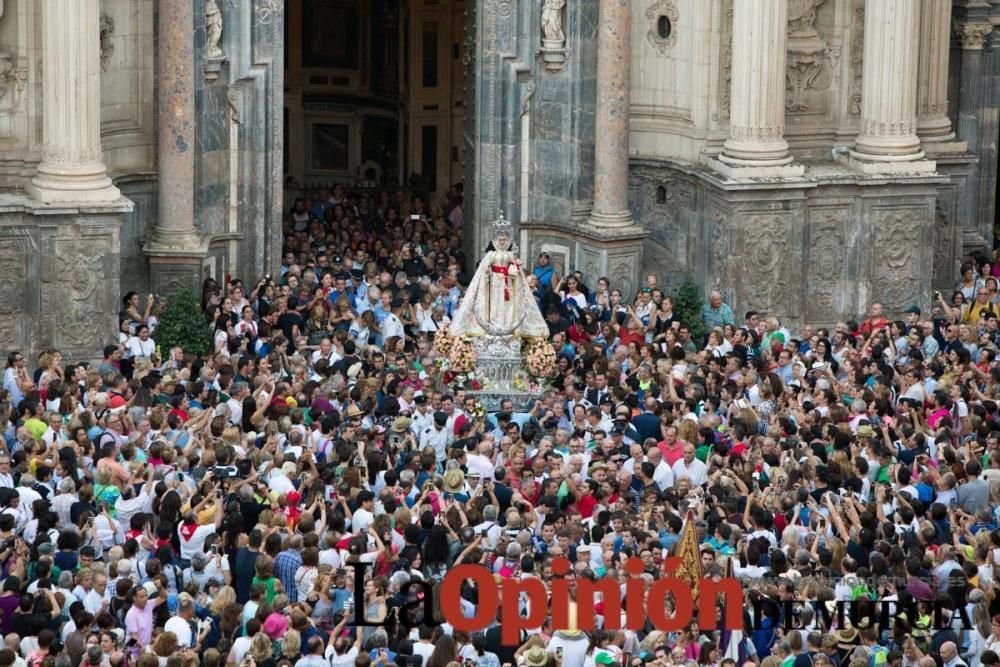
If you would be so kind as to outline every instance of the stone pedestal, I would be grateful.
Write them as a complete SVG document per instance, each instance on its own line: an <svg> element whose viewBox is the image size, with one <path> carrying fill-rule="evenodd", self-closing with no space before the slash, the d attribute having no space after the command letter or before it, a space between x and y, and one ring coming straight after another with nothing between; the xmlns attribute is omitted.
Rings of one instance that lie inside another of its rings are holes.
<svg viewBox="0 0 1000 667"><path fill-rule="evenodd" d="M929 155L960 154L967 152L967 144L956 140L948 114L948 82L951 27L951 0L922 0L921 5L918 75L917 133L925 152Z"/></svg>
<svg viewBox="0 0 1000 667"><path fill-rule="evenodd" d="M158 292L169 293L185 282L193 286L200 282L202 261L207 252L194 223L195 122L195 57L193 0L160 0L158 23L159 50L157 79L158 153L159 186L157 222L145 250L150 262L151 286Z"/></svg>
<svg viewBox="0 0 1000 667"><path fill-rule="evenodd" d="M103 346L116 341L120 295L132 286L123 287L119 281L122 215L131 211L133 204L126 197L112 203L45 204L32 199L20 192L0 194L0 339L7 350L18 349L28 358L34 358L38 351L58 347L67 360L99 360Z"/></svg>
<svg viewBox="0 0 1000 667"><path fill-rule="evenodd" d="M786 67L787 0L735 0L733 4L733 46L729 139L725 143L722 155L707 161L712 168L734 179L757 178L797 178L803 175L804 167L794 164L784 137Z"/></svg>
<svg viewBox="0 0 1000 667"><path fill-rule="evenodd" d="M27 189L34 199L45 203L100 202L115 202L121 199L120 191L112 184L102 161L100 127L101 120L100 97L100 21L98 0L44 0L41 9L42 37L42 60L43 159Z"/></svg>
<svg viewBox="0 0 1000 667"><path fill-rule="evenodd" d="M933 172L936 164L925 159L916 131L917 123L916 103L917 98L918 50L920 26L920 4L911 0L880 0L866 3L862 100L862 130L847 158L848 165L864 174L896 174Z"/></svg>

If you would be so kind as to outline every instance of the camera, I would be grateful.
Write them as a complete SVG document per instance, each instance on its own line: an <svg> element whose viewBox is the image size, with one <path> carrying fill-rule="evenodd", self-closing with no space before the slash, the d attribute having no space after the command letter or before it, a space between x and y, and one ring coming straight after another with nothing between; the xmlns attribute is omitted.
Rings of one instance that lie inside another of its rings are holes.
<svg viewBox="0 0 1000 667"><path fill-rule="evenodd" d="M239 470L237 466L214 466L210 468L210 470L216 478L235 478L239 476Z"/></svg>

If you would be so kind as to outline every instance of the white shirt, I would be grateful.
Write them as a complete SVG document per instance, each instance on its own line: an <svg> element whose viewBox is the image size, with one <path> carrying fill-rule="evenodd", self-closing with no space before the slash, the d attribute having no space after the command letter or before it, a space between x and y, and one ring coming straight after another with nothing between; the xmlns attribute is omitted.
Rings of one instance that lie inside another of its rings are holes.
<svg viewBox="0 0 1000 667"><path fill-rule="evenodd" d="M351 524L352 532L356 534L365 534L375 517L373 513L360 507L358 510L354 511L351 520Z"/></svg>
<svg viewBox="0 0 1000 667"><path fill-rule="evenodd" d="M148 338L144 341L137 337L131 337L126 345L126 353L128 357L133 358L151 357L155 353L156 345L155 340Z"/></svg>
<svg viewBox="0 0 1000 667"><path fill-rule="evenodd" d="M216 532L215 524L198 525L189 538L185 539L182 530L184 526L183 523L177 527L180 540L181 559L189 561L195 553L203 553L205 541L208 537Z"/></svg>
<svg viewBox="0 0 1000 667"><path fill-rule="evenodd" d="M707 482L707 466L696 457L689 466L682 457L674 463L672 469L675 480L683 476L689 477L693 486L699 486Z"/></svg>
<svg viewBox="0 0 1000 667"><path fill-rule="evenodd" d="M184 647L189 647L193 646L192 638L192 632L188 621L179 616L172 616L166 623L164 627L166 632L173 632L177 638L179 646Z"/></svg>
<svg viewBox="0 0 1000 667"><path fill-rule="evenodd" d="M390 312L385 318L382 325L382 340L386 341L393 336L402 338L405 337L405 331L401 322L397 316Z"/></svg>

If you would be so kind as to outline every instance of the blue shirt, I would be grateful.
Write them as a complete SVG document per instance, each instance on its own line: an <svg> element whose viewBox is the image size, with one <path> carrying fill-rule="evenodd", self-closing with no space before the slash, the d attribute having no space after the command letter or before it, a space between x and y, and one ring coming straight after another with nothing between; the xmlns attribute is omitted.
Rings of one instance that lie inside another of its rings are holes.
<svg viewBox="0 0 1000 667"><path fill-rule="evenodd" d="M289 601L293 603L297 602L297 590L295 576L298 568L302 566L302 560L301 556L297 551L291 550L287 550L278 554L275 560L275 575L281 582L289 598Z"/></svg>

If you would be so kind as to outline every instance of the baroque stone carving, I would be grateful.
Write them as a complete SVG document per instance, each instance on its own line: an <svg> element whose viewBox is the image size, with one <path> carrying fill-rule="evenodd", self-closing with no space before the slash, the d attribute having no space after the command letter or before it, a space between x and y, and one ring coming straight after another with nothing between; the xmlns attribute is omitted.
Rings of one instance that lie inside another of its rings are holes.
<svg viewBox="0 0 1000 667"><path fill-rule="evenodd" d="M563 16L566 0L544 0L541 17L542 39L542 48L541 55L547 71L552 72L558 72L564 68L566 57L566 37L563 26Z"/></svg>
<svg viewBox="0 0 1000 667"><path fill-rule="evenodd" d="M15 241L7 241L0 248L0 339L12 346L18 338L17 334L18 314L26 310L25 296L23 285L17 277L26 275L27 268L25 260L27 256L21 242ZM5 228L5 234L9 233L9 229Z"/></svg>
<svg viewBox="0 0 1000 667"><path fill-rule="evenodd" d="M921 228L913 222L920 219L922 211L896 209L882 212L876 218L875 232L873 284L873 299L882 303L887 311L899 311L916 299L917 281L913 273L920 270L917 264Z"/></svg>
<svg viewBox="0 0 1000 667"><path fill-rule="evenodd" d="M224 54L219 46L223 31L223 19L220 7L215 0L206 0L205 8L206 18L206 56L209 58L216 58L220 57Z"/></svg>
<svg viewBox="0 0 1000 667"><path fill-rule="evenodd" d="M663 17L667 18L669 26L673 26L679 20L679 13L672 0L658 0L649 7L645 13L646 19L651 22L651 26L647 33L647 41L664 56L677 43L677 31L671 27L666 36L661 35L660 22Z"/></svg>
<svg viewBox="0 0 1000 667"><path fill-rule="evenodd" d="M810 225L810 238L808 272L810 288L810 297L808 301L810 309L809 317L816 321L828 321L836 319L841 308L837 301L837 295L842 293L842 278L846 259L844 233L848 213L846 209L837 211L831 210L824 212L820 218Z"/></svg>
<svg viewBox="0 0 1000 667"><path fill-rule="evenodd" d="M100 30L99 34L100 44L100 59L102 71L108 71L112 57L115 51L115 46L112 40L112 37L115 30L115 22L113 18L103 11L100 15Z"/></svg>
<svg viewBox="0 0 1000 667"><path fill-rule="evenodd" d="M956 23L954 27L955 33L963 49L970 50L978 50L983 48L986 38L993 31L993 25L988 22L981 22L977 23Z"/></svg>
<svg viewBox="0 0 1000 667"><path fill-rule="evenodd" d="M721 60L719 89L720 93L720 107L719 114L722 119L730 119L732 68L733 48L732 44L733 36L733 0L723 0L723 19L721 29Z"/></svg>
<svg viewBox="0 0 1000 667"><path fill-rule="evenodd" d="M543 42L549 45L553 48L560 48L565 45L566 38L563 28L563 10L565 6L565 0L544 0L542 11L541 23L543 34Z"/></svg>
<svg viewBox="0 0 1000 667"><path fill-rule="evenodd" d="M790 306L788 302L788 275L785 264L790 255L788 218L776 215L763 214L750 216L741 224L744 249L741 260L740 286L743 291L744 307L770 312L788 312Z"/></svg>
<svg viewBox="0 0 1000 667"><path fill-rule="evenodd" d="M832 81L832 70L825 40L819 34L815 27L816 11L826 0L792 0L788 7L788 24L786 90L785 106L787 111L793 113L815 112L822 113L826 111L826 98L822 93L830 88Z"/></svg>
<svg viewBox="0 0 1000 667"><path fill-rule="evenodd" d="M727 285L728 277L728 264L730 260L730 246L727 220L725 212L718 208L713 208L710 215L710 237L709 242L712 249L712 262L713 288L720 289Z"/></svg>
<svg viewBox="0 0 1000 667"><path fill-rule="evenodd" d="M864 0L855 0L855 5L852 16L850 45L849 49L850 57L849 111L850 115L861 115L863 76L864 39L865 9Z"/></svg>
<svg viewBox="0 0 1000 667"><path fill-rule="evenodd" d="M106 293L103 284L106 279L104 258L107 253L106 241L81 241L77 239L61 239L54 244L53 258L57 269L43 281L41 310L49 317L49 330L53 342L81 349L95 349L102 344L102 328L94 326L94 312L101 312L102 294Z"/></svg>

